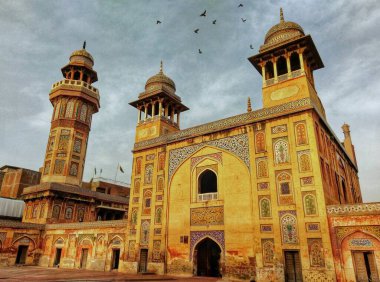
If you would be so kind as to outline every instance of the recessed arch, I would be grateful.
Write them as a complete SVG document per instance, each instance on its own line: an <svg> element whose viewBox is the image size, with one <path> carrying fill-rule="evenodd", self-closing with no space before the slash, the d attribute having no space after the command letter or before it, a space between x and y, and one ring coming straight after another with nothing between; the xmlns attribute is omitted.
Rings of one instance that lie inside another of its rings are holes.
<svg viewBox="0 0 380 282"><path fill-rule="evenodd" d="M30 237L26 235L21 236L20 238L18 238L12 242L12 246L16 244L20 241L24 239L28 239L29 241L28 245L29 244L30 246L30 241L33 245L33 249L35 248L36 244L36 242ZM26 243L25 244L26 246Z"/></svg>
<svg viewBox="0 0 380 282"><path fill-rule="evenodd" d="M290 61L291 71L295 71L296 70L301 69L301 67L299 55L297 52L293 52L290 56Z"/></svg>
<svg viewBox="0 0 380 282"><path fill-rule="evenodd" d="M285 57L281 56L280 56L277 61L276 63L277 67L277 74L278 76L286 74L288 72L287 69L287 63Z"/></svg>

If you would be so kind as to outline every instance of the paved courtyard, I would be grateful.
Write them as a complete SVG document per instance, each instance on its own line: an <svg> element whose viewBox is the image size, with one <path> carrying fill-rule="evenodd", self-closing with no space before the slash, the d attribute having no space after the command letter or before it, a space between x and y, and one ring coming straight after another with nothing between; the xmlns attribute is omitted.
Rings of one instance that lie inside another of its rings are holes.
<svg viewBox="0 0 380 282"><path fill-rule="evenodd" d="M199 282L201 281L214 282L222 279L204 277L179 277L155 275L133 275L115 272L105 272L84 270L51 268L45 268L33 266L24 266L20 267L16 267L0 268L0 281L78 281L185 281L190 282L195 281Z"/></svg>

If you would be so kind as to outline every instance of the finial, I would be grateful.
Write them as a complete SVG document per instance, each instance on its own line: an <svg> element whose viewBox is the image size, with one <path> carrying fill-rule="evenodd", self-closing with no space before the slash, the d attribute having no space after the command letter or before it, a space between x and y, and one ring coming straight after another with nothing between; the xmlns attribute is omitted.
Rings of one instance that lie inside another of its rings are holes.
<svg viewBox="0 0 380 282"><path fill-rule="evenodd" d="M163 62L161 59L160 66L160 73L163 73Z"/></svg>
<svg viewBox="0 0 380 282"><path fill-rule="evenodd" d="M280 8L280 22L284 22L284 19L283 10L284 9Z"/></svg>
<svg viewBox="0 0 380 282"><path fill-rule="evenodd" d="M83 45L83 49L86 49L86 41L84 41Z"/></svg>
<svg viewBox="0 0 380 282"><path fill-rule="evenodd" d="M248 97L247 106L247 112L252 112L251 103L250 97Z"/></svg>

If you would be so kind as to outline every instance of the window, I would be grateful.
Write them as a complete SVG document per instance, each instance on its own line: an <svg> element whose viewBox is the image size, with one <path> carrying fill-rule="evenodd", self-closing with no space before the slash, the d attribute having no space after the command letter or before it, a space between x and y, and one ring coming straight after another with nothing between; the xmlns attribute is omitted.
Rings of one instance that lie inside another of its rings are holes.
<svg viewBox="0 0 380 282"><path fill-rule="evenodd" d="M266 198L262 198L260 201L260 215L262 218L266 218L271 217L271 213L270 200Z"/></svg>
<svg viewBox="0 0 380 282"><path fill-rule="evenodd" d="M58 205L56 205L53 207L52 218L57 218L55 219L59 218L60 210L60 206Z"/></svg>
<svg viewBox="0 0 380 282"><path fill-rule="evenodd" d="M84 208L79 208L81 209L78 209L77 215L77 219L80 223L81 222L84 220Z"/></svg>
<svg viewBox="0 0 380 282"><path fill-rule="evenodd" d="M278 76L282 75L287 73L287 64L286 59L282 56L278 58L277 63L277 68Z"/></svg>
<svg viewBox="0 0 380 282"><path fill-rule="evenodd" d="M65 219L71 219L72 217L73 212L73 208L71 207L67 207L65 213Z"/></svg>
<svg viewBox="0 0 380 282"><path fill-rule="evenodd" d="M300 63L300 61L298 53L294 52L293 52L290 57L291 72L292 71L293 71L297 70L301 68Z"/></svg>
<svg viewBox="0 0 380 282"><path fill-rule="evenodd" d="M268 61L265 66L265 78L266 80L270 79L274 77L274 70L273 63L270 61Z"/></svg>
<svg viewBox="0 0 380 282"><path fill-rule="evenodd" d="M198 191L200 194L209 193L216 193L217 191L217 178L216 174L212 171L208 169L207 169L201 173L198 180L198 187L199 187Z"/></svg>

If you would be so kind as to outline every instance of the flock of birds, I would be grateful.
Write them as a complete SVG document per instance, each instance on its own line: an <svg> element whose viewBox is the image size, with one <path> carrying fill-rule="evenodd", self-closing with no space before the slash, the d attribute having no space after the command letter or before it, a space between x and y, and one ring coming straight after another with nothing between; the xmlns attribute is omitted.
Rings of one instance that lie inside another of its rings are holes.
<svg viewBox="0 0 380 282"><path fill-rule="evenodd" d="M207 11L208 10L203 10L205 11L198 16L202 17L206 17ZM197 33L201 30L198 28L194 30L194 33L199 34ZM238 8L240 8L244 7L244 5L240 3L238 6ZM247 19L241 18L241 20L244 24L247 20ZM217 21L215 18L211 23L215 25ZM162 24L162 23L159 19L158 21L157 19L156 24ZM202 53L201 49L198 49L198 53L201 54L202 54ZM254 49L251 43L250 45L250 49Z"/></svg>

